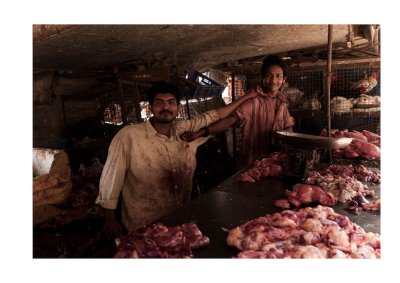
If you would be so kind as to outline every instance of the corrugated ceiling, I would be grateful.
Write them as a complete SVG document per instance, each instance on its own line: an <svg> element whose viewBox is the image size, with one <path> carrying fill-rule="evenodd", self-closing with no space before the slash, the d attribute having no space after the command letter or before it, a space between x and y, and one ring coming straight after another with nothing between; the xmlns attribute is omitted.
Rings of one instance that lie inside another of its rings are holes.
<svg viewBox="0 0 400 283"><path fill-rule="evenodd" d="M130 63L152 67L168 63L193 68L199 70L205 70L242 59L325 45L328 37L328 25L33 25L33 68L38 69L60 69L95 70L113 67L120 64ZM335 44L344 45L349 31L347 25L333 25L333 40Z"/></svg>

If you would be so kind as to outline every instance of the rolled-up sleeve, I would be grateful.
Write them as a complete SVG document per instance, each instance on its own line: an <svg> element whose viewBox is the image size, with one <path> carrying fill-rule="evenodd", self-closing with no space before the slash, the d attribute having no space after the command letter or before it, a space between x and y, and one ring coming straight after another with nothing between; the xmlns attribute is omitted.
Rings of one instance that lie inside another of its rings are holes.
<svg viewBox="0 0 400 283"><path fill-rule="evenodd" d="M199 116L193 118L189 120L182 120L177 123L176 128L179 133L182 133L186 131L190 131L194 132L215 122L219 120L221 118L216 110L211 110L206 112L205 112Z"/></svg>
<svg viewBox="0 0 400 283"><path fill-rule="evenodd" d="M99 194L96 199L95 203L106 209L116 209L119 197L122 189L125 177L127 166L127 160L126 158L127 154L125 150L123 140L121 136L117 134L112 141L109 147L108 155L107 160L103 169L102 174L100 179L99 190Z"/></svg>
<svg viewBox="0 0 400 283"><path fill-rule="evenodd" d="M240 106L232 113L229 115L235 117L237 122L236 122L235 126L239 127L243 127L248 117L252 117L248 114L252 112L251 111L253 103L252 101L247 101L242 105Z"/></svg>

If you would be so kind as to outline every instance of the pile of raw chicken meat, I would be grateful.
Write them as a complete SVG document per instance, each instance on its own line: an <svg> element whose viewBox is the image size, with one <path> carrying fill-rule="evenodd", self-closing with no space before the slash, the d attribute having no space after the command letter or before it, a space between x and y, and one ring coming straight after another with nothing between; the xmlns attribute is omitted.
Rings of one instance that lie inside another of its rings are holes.
<svg viewBox="0 0 400 283"><path fill-rule="evenodd" d="M254 162L254 166L250 169L242 174L239 175L238 180L245 182L256 182L260 180L265 177L282 177L283 172L282 168L286 155L280 152L274 152L270 156Z"/></svg>
<svg viewBox="0 0 400 283"><path fill-rule="evenodd" d="M168 227L160 223L154 224L148 227L145 227L130 233L126 236L118 241L117 250L113 258L189 258L193 257L192 250L209 244L209 238L203 235L196 224L192 222L178 226Z"/></svg>
<svg viewBox="0 0 400 283"><path fill-rule="evenodd" d="M334 164L324 169L310 171L303 183L299 183L293 186L292 190L286 190L285 193L286 199L278 200L274 201L276 206L287 209L291 204L297 207L303 204L308 204L312 202L316 202L324 205L331 206L337 202L347 202L359 196L363 197L368 196L374 196L374 191L369 189L367 185L364 184L360 181L367 181L375 183L380 183L380 174L369 169L362 165L338 165Z"/></svg>
<svg viewBox="0 0 400 283"><path fill-rule="evenodd" d="M353 159L357 158L369 160L376 160L380 159L380 136L372 132L365 130L361 132L357 131L353 131L333 129L331 132L331 136L335 138L353 138L351 144L344 149L339 149L333 150L332 157ZM282 168L286 155L280 152L274 152L270 156L260 160L256 160L253 167L247 171L239 175L238 181L249 182L256 182L265 177L282 177L284 172ZM364 173L359 168L355 168L359 171L350 174L356 176ZM323 130L320 136L327 136L327 131ZM369 181L374 182L374 180L367 180L361 179L361 181Z"/></svg>
<svg viewBox="0 0 400 283"><path fill-rule="evenodd" d="M312 203L317 203L328 206L333 206L337 202L349 202L349 206L347 210L352 213L358 215L364 210L380 210L380 200L375 200L370 203L364 196L373 197L376 193L360 181L366 181L376 183L380 183L380 174L369 169L362 165L338 165L334 164L324 169L310 171L303 183L299 183L293 186L292 190L285 190L285 199L279 199L274 202L276 206L284 209L288 209L292 206L297 207L301 205L306 205Z"/></svg>
<svg viewBox="0 0 400 283"><path fill-rule="evenodd" d="M380 184L380 174L362 165L341 165L333 164L328 167L323 169L310 171L306 179L301 183L295 184L292 189L285 191L285 198L275 200L275 206L285 209L316 203L328 206L332 206L339 202L349 202L347 210L352 213L358 215L363 210L380 210L380 200L376 199L369 203L365 196L374 197L374 191L369 189L369 187L361 182L370 182L376 184ZM371 160L380 159L380 136L374 133L364 130L361 132L335 129L331 131L332 137L339 138L353 138L352 142L347 148L333 151L333 156L343 158L358 158ZM257 182L266 177L281 177L284 175L283 168L283 163L287 155L279 152L274 152L268 157L255 161L254 166L245 172L239 175L238 180L245 182ZM327 136L326 130L322 130L321 136Z"/></svg>
<svg viewBox="0 0 400 283"><path fill-rule="evenodd" d="M362 227L352 222L345 216L334 212L332 208L320 205L314 208L308 207L297 210L285 210L281 212L268 215L251 220L229 231L227 239L227 244L236 248L241 251L237 254L237 258L380 258L380 235L375 233L365 232Z"/></svg>
<svg viewBox="0 0 400 283"><path fill-rule="evenodd" d="M368 160L375 160L380 159L380 136L372 132L365 130L361 132L353 130L351 131L346 130L331 129L331 137L338 138L353 138L351 144L344 149L337 149L332 152L333 157L351 159L356 158L360 158ZM321 132L321 136L329 136L325 129Z"/></svg>

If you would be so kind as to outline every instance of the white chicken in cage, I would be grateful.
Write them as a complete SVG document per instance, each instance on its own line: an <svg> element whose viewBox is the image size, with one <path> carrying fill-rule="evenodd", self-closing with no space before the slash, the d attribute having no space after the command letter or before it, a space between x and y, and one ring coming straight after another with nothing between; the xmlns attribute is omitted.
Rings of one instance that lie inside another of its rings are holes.
<svg viewBox="0 0 400 283"><path fill-rule="evenodd" d="M359 89L361 94L365 94L368 93L377 86L378 82L378 73L373 71L369 77L365 71L365 77L352 85L351 89Z"/></svg>

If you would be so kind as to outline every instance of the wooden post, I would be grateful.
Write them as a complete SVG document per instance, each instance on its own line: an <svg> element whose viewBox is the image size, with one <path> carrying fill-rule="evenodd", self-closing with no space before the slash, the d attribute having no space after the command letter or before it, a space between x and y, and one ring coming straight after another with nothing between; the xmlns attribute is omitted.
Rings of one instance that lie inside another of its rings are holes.
<svg viewBox="0 0 400 283"><path fill-rule="evenodd" d="M327 61L327 73L326 82L327 90L326 88L327 96L327 121L328 137L331 137L331 122L330 101L331 80L332 62L332 35L333 27L332 25L328 25L328 40ZM329 152L329 162L332 163L332 153L330 149Z"/></svg>

